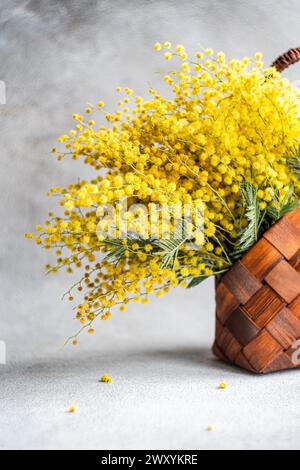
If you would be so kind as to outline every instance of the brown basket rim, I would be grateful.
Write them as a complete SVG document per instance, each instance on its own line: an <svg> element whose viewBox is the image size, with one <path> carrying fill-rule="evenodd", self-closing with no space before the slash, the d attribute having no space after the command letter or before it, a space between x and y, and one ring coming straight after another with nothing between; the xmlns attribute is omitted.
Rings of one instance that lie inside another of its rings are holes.
<svg viewBox="0 0 300 470"><path fill-rule="evenodd" d="M242 262L245 257L249 255L249 254L254 248L259 241L267 235L268 235L271 230L273 231L276 226L284 219L290 220L289 219L290 216L291 218L291 214L295 213L300 210L300 206L299 206L286 214L279 219L264 232L250 248L246 251L244 253L241 258L237 259L227 271L223 274L216 276L215 277L217 285L225 275L234 267L236 263Z"/></svg>

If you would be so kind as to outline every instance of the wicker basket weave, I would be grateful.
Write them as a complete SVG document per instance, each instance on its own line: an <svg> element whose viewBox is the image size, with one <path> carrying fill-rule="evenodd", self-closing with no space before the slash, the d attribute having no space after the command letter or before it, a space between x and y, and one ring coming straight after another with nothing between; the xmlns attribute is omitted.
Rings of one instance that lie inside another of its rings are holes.
<svg viewBox="0 0 300 470"><path fill-rule="evenodd" d="M285 369L300 368L300 209L297 209L284 217L268 230L263 236L226 274L216 281L216 334L213 351L216 356L224 360L256 373L268 373ZM278 59L272 64L280 72L292 64L300 60L300 48L292 49Z"/></svg>
<svg viewBox="0 0 300 470"><path fill-rule="evenodd" d="M291 368L300 367L300 351L300 344L296 343L300 336L300 209L297 209L283 218L267 231L263 236L216 284L216 338L213 350L218 357L257 373L265 373Z"/></svg>

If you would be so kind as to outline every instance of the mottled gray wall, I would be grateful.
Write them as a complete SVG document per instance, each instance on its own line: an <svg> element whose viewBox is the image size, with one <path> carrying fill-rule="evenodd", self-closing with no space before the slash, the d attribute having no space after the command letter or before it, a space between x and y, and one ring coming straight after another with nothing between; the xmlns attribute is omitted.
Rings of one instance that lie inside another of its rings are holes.
<svg viewBox="0 0 300 470"><path fill-rule="evenodd" d="M196 50L199 43L231 55L244 56L262 49L268 63L279 53L299 44L300 3L296 0L209 0L156 0L150 1L42 0L0 0L0 79L5 81L7 88L7 105L0 105L1 133L1 153L0 182L1 186L0 279L1 292L0 339L6 340L9 357L57 350L66 336L76 328L71 319L70 305L59 302L60 296L71 281L68 276L44 277L43 266L50 258L49 252L43 252L23 238L23 234L42 220L52 204L45 193L52 184L67 184L79 176L93 174L79 163L73 164L68 161L61 164L50 158L49 152L60 134L71 128L71 113L81 111L87 101L96 102L101 99L111 106L115 98L114 90L117 85L129 85L139 94L144 94L150 85L158 85L161 75L169 66L153 50L154 42L168 39L174 43L183 43L191 50ZM197 341L198 330L206 328L209 342L212 336L213 322L213 285L211 281L191 292L178 290L160 301L156 300L148 307L133 306L125 316L118 313L110 322L100 322L95 337L83 341L83 348L100 347L106 342L130 344L163 343L170 341L186 344L190 341ZM296 79L300 69L296 67L288 75Z"/></svg>

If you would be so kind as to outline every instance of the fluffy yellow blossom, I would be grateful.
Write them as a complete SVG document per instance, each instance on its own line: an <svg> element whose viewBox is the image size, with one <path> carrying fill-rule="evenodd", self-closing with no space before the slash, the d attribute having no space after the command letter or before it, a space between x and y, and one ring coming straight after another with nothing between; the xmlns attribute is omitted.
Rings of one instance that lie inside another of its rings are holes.
<svg viewBox="0 0 300 470"><path fill-rule="evenodd" d="M166 49L170 49L171 47L171 43L169 41L165 41L167 42L164 42L163 47Z"/></svg>
<svg viewBox="0 0 300 470"><path fill-rule="evenodd" d="M222 382L224 381L220 382L219 387L221 389L227 389L228 385L224 382Z"/></svg>
<svg viewBox="0 0 300 470"><path fill-rule="evenodd" d="M101 377L100 381L106 383L112 383L113 381L113 380L109 375L105 374Z"/></svg>
<svg viewBox="0 0 300 470"><path fill-rule="evenodd" d="M68 410L69 413L77 413L78 409L78 406L76 405L71 405Z"/></svg>
<svg viewBox="0 0 300 470"><path fill-rule="evenodd" d="M75 303L74 311L80 327L92 334L96 318L107 320L115 307L125 312L129 302L148 303L150 295L162 296L173 287L198 285L206 276L223 274L237 258L231 254L249 222L245 205L250 189L264 218L261 228L266 230L271 213L276 218L284 204L294 202L299 196L300 184L289 163L290 158L296 159L300 141L300 92L290 81L271 68L263 68L263 56L258 52L254 58L228 59L222 51L215 55L210 48L196 53L196 58L190 60L183 45L178 44L173 51L171 43L155 43L155 49L162 52L167 60L172 60L172 68L162 78L171 91L165 96L151 87L148 100L134 95L130 88L116 87L119 94L115 112L103 113L104 101L99 101L96 107L88 106L87 115L73 114L74 128L59 138L60 146L51 152L60 160L66 158L81 159L94 170L91 181L81 179L64 188L53 186L48 195L57 198L60 212L50 214L44 224L36 227L37 235L30 233L25 234L47 250L54 249L56 262L47 266L47 272L65 271L71 273L78 269L81 276L66 294L66 298ZM77 344L77 334L69 339Z"/></svg>
<svg viewBox="0 0 300 470"><path fill-rule="evenodd" d="M111 315L111 312L107 311L106 313L101 316L101 320L106 320L111 317L112 313Z"/></svg>

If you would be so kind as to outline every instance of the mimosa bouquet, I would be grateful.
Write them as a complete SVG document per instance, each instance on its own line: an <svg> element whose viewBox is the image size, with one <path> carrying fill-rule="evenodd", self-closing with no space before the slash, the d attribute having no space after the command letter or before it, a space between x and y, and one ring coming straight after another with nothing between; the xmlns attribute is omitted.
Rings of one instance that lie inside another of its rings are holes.
<svg viewBox="0 0 300 470"><path fill-rule="evenodd" d="M57 159L82 159L96 171L92 181L83 180L72 183L66 188L52 187L48 195L60 197L61 215L50 214L45 224L36 227L36 234L26 234L42 247L55 250L56 264L45 266L49 273L63 269L70 273L77 269L82 273L66 294L70 301L76 301L76 318L89 333L93 333L95 319L107 320L117 306L123 312L131 301L146 304L152 294L161 297L174 287L192 288L211 275L219 279L237 263L274 223L297 208L300 189L300 91L279 72L290 63L298 60L295 50L282 57L271 67L264 68L261 52L250 58L227 60L223 52L214 54L212 49L200 50L190 57L181 44L173 48L169 42L155 44L156 51L164 51L164 57L170 64L170 71L163 77L171 92L163 94L151 87L148 100L136 95L128 88L116 88L120 97L115 112L107 112L102 100L95 106L88 106L83 115L73 114L74 128L59 139L60 147L52 150ZM78 332L70 339L77 344Z"/></svg>

